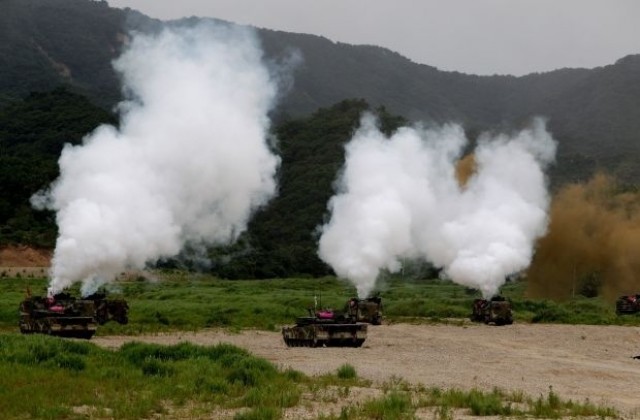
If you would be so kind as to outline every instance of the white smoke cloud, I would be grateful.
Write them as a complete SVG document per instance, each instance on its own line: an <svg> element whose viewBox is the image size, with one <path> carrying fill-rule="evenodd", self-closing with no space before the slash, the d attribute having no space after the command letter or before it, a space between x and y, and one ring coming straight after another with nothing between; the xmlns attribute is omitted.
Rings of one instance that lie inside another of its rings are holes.
<svg viewBox="0 0 640 420"><path fill-rule="evenodd" d="M178 254L185 244L226 243L235 239L245 228L252 211L269 200L277 190L274 178L280 160L270 152L266 139L269 127L268 112L273 104L277 89L272 76L263 64L261 51L254 33L247 28L209 24L188 28L167 28L155 35L135 34L127 51L113 64L123 78L124 92L131 98L120 105L120 127L102 126L85 138L82 146L65 146L59 161L61 174L49 191L33 196L33 204L56 210L59 230L51 271L51 289L56 292L82 280L85 294L129 268L144 268L147 263Z"/></svg>
<svg viewBox="0 0 640 420"><path fill-rule="evenodd" d="M374 118L368 114L346 149L345 167L339 181L340 189L328 204L333 217L323 228L319 244L319 257L333 267L339 276L350 279L355 285L359 296L366 296L373 289L380 270L398 271L402 258L421 258L443 268L446 275L458 283L479 289L486 298L496 294L508 275L526 268L531 261L535 240L545 232L549 200L544 169L554 159L556 143L546 130L544 120L535 120L532 127L514 136L482 137L475 152L477 172L462 189L455 176L456 164L467 141L461 126L446 125L437 129L401 128L389 139L379 131Z"/></svg>

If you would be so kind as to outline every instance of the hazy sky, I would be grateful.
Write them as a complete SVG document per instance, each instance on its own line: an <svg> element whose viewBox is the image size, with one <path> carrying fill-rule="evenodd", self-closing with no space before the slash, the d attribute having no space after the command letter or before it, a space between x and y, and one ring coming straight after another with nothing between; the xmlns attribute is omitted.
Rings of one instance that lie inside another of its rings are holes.
<svg viewBox="0 0 640 420"><path fill-rule="evenodd" d="M107 0L112 7L130 7L156 18L169 19L191 16L208 16L264 28L321 35L332 40L354 44L372 44L389 48L417 62L432 65L442 69L478 74L512 74L517 75L566 67L593 67L610 64L627 54L640 53L640 0L274 0Z"/></svg>

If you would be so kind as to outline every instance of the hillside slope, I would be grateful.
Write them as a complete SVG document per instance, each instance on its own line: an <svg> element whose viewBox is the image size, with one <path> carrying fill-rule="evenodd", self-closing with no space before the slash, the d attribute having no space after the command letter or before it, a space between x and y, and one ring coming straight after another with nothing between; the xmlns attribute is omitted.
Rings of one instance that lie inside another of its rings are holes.
<svg viewBox="0 0 640 420"><path fill-rule="evenodd" d="M640 155L640 56L628 56L611 65L593 69L566 69L520 77L504 76L478 76L442 71L427 65L418 64L390 50L373 46L356 46L334 42L322 37L260 29L259 33L268 59L278 60L296 50L303 59L293 72L293 87L282 99L277 114L280 118L306 116L320 107L327 107L348 98L364 99L373 107L384 106L391 112L409 119L435 122L460 121L472 135L483 129L510 128L521 125L534 115L547 117L552 130L561 143L559 163L553 174L557 181L584 179L600 166L632 182L640 181L640 171L635 164ZM119 83L110 63L120 52L129 29L145 31L162 24L135 11L110 8L106 2L85 0L1 0L0 37L0 104L22 97L32 91L49 90L63 83L88 96L97 104L110 109L120 98ZM200 19L190 18L176 24L190 24Z"/></svg>

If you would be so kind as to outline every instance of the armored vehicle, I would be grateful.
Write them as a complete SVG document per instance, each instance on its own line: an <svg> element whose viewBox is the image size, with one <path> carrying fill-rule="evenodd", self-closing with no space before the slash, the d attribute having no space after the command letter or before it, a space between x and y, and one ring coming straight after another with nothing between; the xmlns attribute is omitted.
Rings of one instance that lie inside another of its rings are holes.
<svg viewBox="0 0 640 420"><path fill-rule="evenodd" d="M68 293L60 293L46 297L29 296L19 304L20 317L19 322L20 331L25 334L32 333L40 333L58 336L90 339L95 334L98 324L102 325L112 319L122 324L128 323L128 306L124 300L108 300L103 296L81 299L77 299Z"/></svg>
<svg viewBox="0 0 640 420"><path fill-rule="evenodd" d="M631 314L635 313L640 312L640 293L635 295L627 295L621 296L617 299L616 304L616 312L618 315L625 314Z"/></svg>
<svg viewBox="0 0 640 420"><path fill-rule="evenodd" d="M67 293L61 293L48 297L30 296L20 303L19 309L20 313L19 325L21 333L42 333L51 335L82 338L90 339L95 333L97 326L95 318L95 307L92 301L77 301Z"/></svg>
<svg viewBox="0 0 640 420"><path fill-rule="evenodd" d="M513 323L512 306L510 301L501 296L493 296L490 300L482 299L475 299L473 303L472 313L470 319L475 322L483 322L486 324L492 323L496 325L509 325Z"/></svg>
<svg viewBox="0 0 640 420"><path fill-rule="evenodd" d="M364 299L352 298L346 304L344 311L348 316L357 319L355 321L369 323L375 325L380 325L382 322L382 311L383 309L381 297L377 296Z"/></svg>
<svg viewBox="0 0 640 420"><path fill-rule="evenodd" d="M340 314L329 311L324 311L314 312L310 308L308 317L298 317L294 326L286 326L282 328L282 334L286 345L290 347L361 347L366 338L368 324L357 322L356 318L344 314Z"/></svg>
<svg viewBox="0 0 640 420"><path fill-rule="evenodd" d="M122 299L107 299L105 293L101 292L97 292L83 299L93 301L95 308L95 317L98 324L103 325L108 321L113 320L121 324L128 324L128 313L129 307L126 301Z"/></svg>

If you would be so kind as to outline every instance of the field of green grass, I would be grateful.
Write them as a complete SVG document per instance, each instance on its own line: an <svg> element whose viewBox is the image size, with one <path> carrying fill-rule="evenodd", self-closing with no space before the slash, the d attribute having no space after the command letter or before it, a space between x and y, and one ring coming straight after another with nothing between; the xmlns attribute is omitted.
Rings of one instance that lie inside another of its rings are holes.
<svg viewBox="0 0 640 420"><path fill-rule="evenodd" d="M309 377L297 371L280 369L240 348L224 344L208 347L185 344L170 346L130 343L117 350L102 349L88 341L64 339L40 335L21 335L17 332L18 306L28 288L35 294L45 294L46 278L0 278L0 412L3 418L123 418L200 418L217 411L237 420L282 418L285 412L301 406L309 408L314 403L343 401L353 389L371 386L346 364L336 372L317 377ZM98 329L98 335L150 333L183 330L193 331L208 328L277 330L280 325L291 323L317 302L322 307L341 308L356 291L350 284L335 278L230 281L182 272L154 273L153 280L137 277L119 281L110 297L124 297L130 305L130 322L125 326L110 322ZM448 390L410 386L400 379L383 387L378 396L369 397L357 403L340 406L335 413L317 415L322 419L410 419L427 410L435 419L453 419L461 411L480 416L494 415L527 418L597 417L604 418L618 416L613 409L584 402L562 401L551 389L546 396L527 396L517 391ZM443 280L411 281L389 277L377 291L382 295L386 322L465 322L477 293ZM526 285L520 281L506 284L501 292L514 303L516 322L537 322L640 325L640 316L616 317L613 305L596 298L580 298L561 303L528 300L523 296Z"/></svg>
<svg viewBox="0 0 640 420"><path fill-rule="evenodd" d="M135 334L153 332L183 330L193 331L205 328L225 328L234 330L249 328L276 330L282 325L294 322L295 317L307 315L307 309L315 305L337 309L342 309L349 298L355 295L355 289L347 282L331 277L316 279L232 280L222 280L208 276L182 272L157 272L151 278L135 277L117 282L110 297L124 297L130 305L130 322L125 327L111 322L99 329L99 334ZM389 277L383 281L377 293L383 298L384 314L387 322L455 322L468 319L473 299L479 297L479 293L445 280L406 280L396 277ZM640 315L615 315L615 305L598 298L577 297L565 302L527 299L524 295L526 284L522 282L509 282L502 288L501 293L513 302L515 322L528 322L611 325L640 325ZM10 278L0 278L0 331L17 330L17 310L28 286L34 295L43 295L46 290L46 278Z"/></svg>

